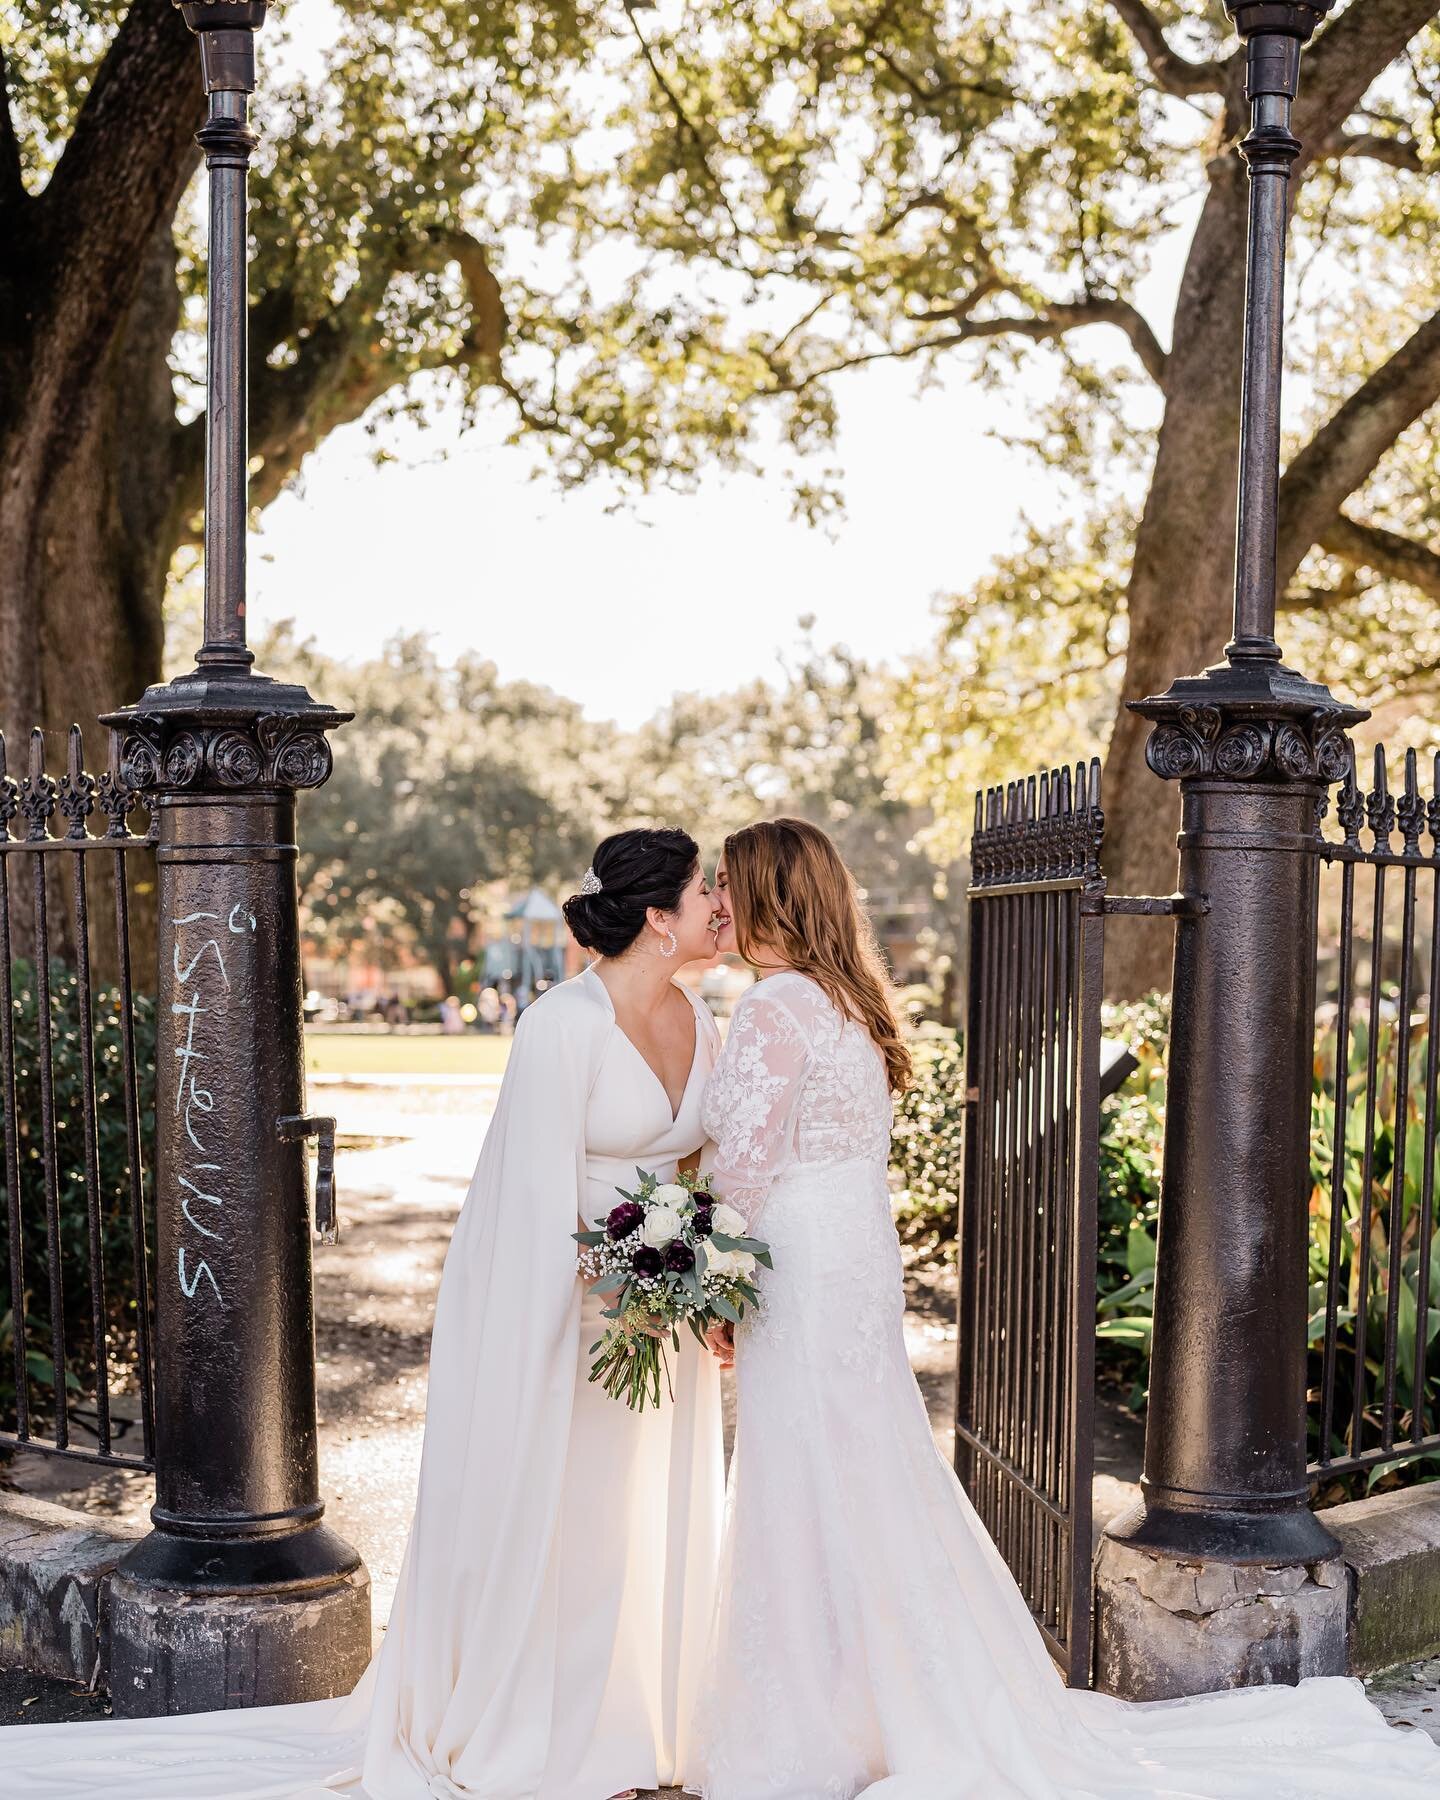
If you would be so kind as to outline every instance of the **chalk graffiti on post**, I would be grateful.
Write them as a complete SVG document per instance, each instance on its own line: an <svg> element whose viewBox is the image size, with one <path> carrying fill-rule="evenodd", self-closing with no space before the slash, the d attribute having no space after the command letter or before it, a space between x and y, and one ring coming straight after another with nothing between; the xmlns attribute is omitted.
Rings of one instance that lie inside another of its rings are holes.
<svg viewBox="0 0 1440 1800"><path fill-rule="evenodd" d="M171 918L177 930L173 954L174 975L184 997L172 1001L172 1013L186 1018L186 1037L174 1051L181 1065L175 1100L175 1112L183 1117L185 1139L195 1159L176 1173L184 1194L180 1207L185 1220L202 1239L222 1242L221 1217L223 1203L224 1165L200 1133L215 1107L214 1087L201 1085L199 1065L209 1060L200 1019L214 1010L216 992L229 992L231 983L219 935L211 933L183 964L179 928L208 920L218 925L222 914L202 910ZM177 1249L177 1275L184 1298L193 1300L202 1280L207 1280L217 1302L225 1303L217 1275L204 1255L187 1269L187 1244L181 1240ZM231 908L224 926L229 935L243 937L256 931L256 916L239 903ZM208 1225L194 1215L192 1200L215 1209ZM212 985L218 976L219 991ZM193 1247L203 1253L204 1244Z"/></svg>

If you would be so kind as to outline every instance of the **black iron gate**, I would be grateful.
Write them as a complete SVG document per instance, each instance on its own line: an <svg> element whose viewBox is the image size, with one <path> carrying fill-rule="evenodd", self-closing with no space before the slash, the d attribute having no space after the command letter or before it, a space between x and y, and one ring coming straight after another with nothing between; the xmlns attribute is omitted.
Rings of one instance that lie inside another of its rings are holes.
<svg viewBox="0 0 1440 1800"><path fill-rule="evenodd" d="M1105 883L1098 863L1103 829L1098 761L992 789L977 799L969 907L966 1133L959 1250L960 1278L956 1437L958 1474L1009 1566L1069 1683L1088 1686L1092 1661L1091 1508L1100 1033Z"/></svg>
<svg viewBox="0 0 1440 1800"><path fill-rule="evenodd" d="M1310 1193L1310 1477L1324 1484L1440 1454L1440 1349L1433 1343L1440 1306L1440 1269L1437 1265L1436 1175L1440 1154L1440 974L1440 756L1432 760L1428 793L1421 790L1416 753L1407 751L1400 790L1391 792L1383 747L1375 748L1370 790L1360 787L1353 761L1336 799L1337 835L1320 835L1315 849L1328 867L1320 883Z"/></svg>
<svg viewBox="0 0 1440 1800"><path fill-rule="evenodd" d="M146 1220L153 1107L153 997L133 987L130 908L132 881L155 882L155 840L127 826L138 799L119 774L112 741L111 767L97 778L85 769L81 730L70 728L66 768L58 778L46 769L43 734L32 732L26 774L10 776L0 736L0 1093L3 1097L3 1209L0 1213L0 1322L8 1325L10 1354L0 1375L0 1445L138 1469L154 1468L150 1261ZM109 931L90 900L100 886L113 916ZM86 823L98 808L106 823L96 834Z"/></svg>

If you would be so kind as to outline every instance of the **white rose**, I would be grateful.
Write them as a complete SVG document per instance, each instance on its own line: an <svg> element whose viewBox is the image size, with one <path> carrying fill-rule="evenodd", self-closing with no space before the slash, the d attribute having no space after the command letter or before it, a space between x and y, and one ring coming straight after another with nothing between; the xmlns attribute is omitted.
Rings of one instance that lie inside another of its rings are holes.
<svg viewBox="0 0 1440 1800"><path fill-rule="evenodd" d="M753 1254L744 1250L723 1251L707 1246L707 1272L727 1278L745 1278L752 1274L756 1266L756 1260Z"/></svg>
<svg viewBox="0 0 1440 1800"><path fill-rule="evenodd" d="M728 1237L742 1237L747 1235L747 1220L734 1208L722 1202L714 1208L711 1215L712 1230Z"/></svg>
<svg viewBox="0 0 1440 1800"><path fill-rule="evenodd" d="M674 1209L666 1205L657 1205L648 1211L641 1230L642 1241L648 1246L659 1249L668 1245L681 1233L682 1220Z"/></svg>
<svg viewBox="0 0 1440 1800"><path fill-rule="evenodd" d="M650 1199L655 1204L677 1210L686 1204L690 1198L688 1190L679 1183L659 1184L652 1192Z"/></svg>

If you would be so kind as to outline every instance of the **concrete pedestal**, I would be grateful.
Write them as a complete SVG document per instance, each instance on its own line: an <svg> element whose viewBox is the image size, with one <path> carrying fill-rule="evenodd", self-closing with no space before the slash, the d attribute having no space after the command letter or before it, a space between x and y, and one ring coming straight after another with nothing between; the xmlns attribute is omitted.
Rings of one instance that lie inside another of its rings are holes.
<svg viewBox="0 0 1440 1800"><path fill-rule="evenodd" d="M110 1693L115 1715L129 1717L294 1703L342 1695L352 1690L370 1659L370 1584L367 1571L358 1563L351 1572L330 1581L227 1593L169 1589L131 1579L121 1570L110 1578L107 1600Z"/></svg>
<svg viewBox="0 0 1440 1800"><path fill-rule="evenodd" d="M1129 1700L1168 1699L1227 1687L1294 1682L1308 1675L1343 1675L1347 1668L1348 1584L1344 1560L1339 1554L1306 1564L1275 1567L1215 1559L1184 1558L1172 1552L1138 1546L1107 1534L1101 1541L1096 1568L1096 1686Z"/></svg>

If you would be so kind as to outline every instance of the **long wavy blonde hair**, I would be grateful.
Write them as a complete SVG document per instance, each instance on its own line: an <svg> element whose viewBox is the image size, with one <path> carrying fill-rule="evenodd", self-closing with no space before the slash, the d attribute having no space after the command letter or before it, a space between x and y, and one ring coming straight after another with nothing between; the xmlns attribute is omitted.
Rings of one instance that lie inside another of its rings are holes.
<svg viewBox="0 0 1440 1800"><path fill-rule="evenodd" d="M753 962L762 948L776 953L790 966L815 980L842 1014L864 1026L882 1053L892 1091L902 1092L911 1080L911 1058L900 1034L887 972L853 877L827 833L805 820L783 817L746 826L725 839L724 852L730 906L740 954Z"/></svg>

